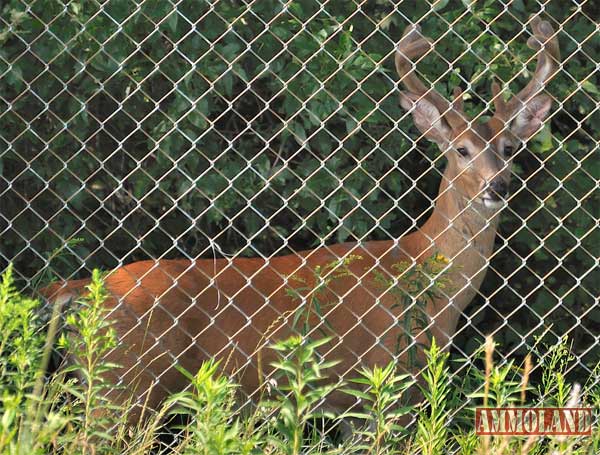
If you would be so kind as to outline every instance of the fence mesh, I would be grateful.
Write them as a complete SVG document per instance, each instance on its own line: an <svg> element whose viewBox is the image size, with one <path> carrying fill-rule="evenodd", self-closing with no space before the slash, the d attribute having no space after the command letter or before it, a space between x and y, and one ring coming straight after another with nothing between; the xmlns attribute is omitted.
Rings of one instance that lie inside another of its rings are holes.
<svg viewBox="0 0 600 455"><path fill-rule="evenodd" d="M3 269L10 261L25 284L36 288L52 274L60 279L86 278L93 268L111 269L139 260L261 257L267 270L275 257L323 247L335 257L337 243L398 239L422 225L434 209L445 161L435 144L427 141L398 102L400 84L394 66L395 47L407 25L418 24L435 45L418 62L418 75L450 100L453 86L463 87L466 114L485 120L493 111L491 83L498 80L506 92L516 93L531 79L537 55L526 46L531 14L548 20L557 34L563 61L546 90L554 105L543 129L514 156L508 205L503 211L493 253L483 259L488 272L451 336L453 357L470 362L484 335L493 334L504 356L515 357L568 334L576 356L575 378L589 374L598 357L599 175L598 144L599 104L600 4L592 1L400 1L204 1L120 0L77 2L9 0L0 7L0 262ZM235 294L219 304L235 308ZM258 305L269 305L270 295L260 294ZM172 314L172 327L185 333ZM165 334L154 333L157 345Z"/></svg>

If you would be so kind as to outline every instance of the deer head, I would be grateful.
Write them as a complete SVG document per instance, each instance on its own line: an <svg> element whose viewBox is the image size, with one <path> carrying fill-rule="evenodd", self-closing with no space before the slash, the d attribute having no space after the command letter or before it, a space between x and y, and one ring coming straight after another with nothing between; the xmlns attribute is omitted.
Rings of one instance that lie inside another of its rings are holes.
<svg viewBox="0 0 600 455"><path fill-rule="evenodd" d="M421 58L433 48L431 42L422 36L418 26L408 26L398 46L395 59L397 71L407 91L400 94L400 102L403 108L412 113L414 123L424 137L436 143L448 160L445 176L462 196L476 206L493 211L504 205L504 199L508 194L508 186L513 154L534 134L539 130L551 107L551 97L541 93L549 79L555 74L560 57L557 39L551 25L537 16L530 19L533 35L528 41L528 46L537 51L537 67L531 80L524 89L506 103L502 97L499 86L496 82L492 86L495 115L484 124L469 120L463 111L462 92L458 87L454 91L454 99L451 103L432 88L425 85L417 76L415 60Z"/></svg>

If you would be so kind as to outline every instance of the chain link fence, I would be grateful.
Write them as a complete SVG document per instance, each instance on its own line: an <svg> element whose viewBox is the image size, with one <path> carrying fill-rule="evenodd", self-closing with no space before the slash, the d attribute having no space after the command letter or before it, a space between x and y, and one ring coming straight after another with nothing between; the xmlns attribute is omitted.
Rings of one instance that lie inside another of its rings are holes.
<svg viewBox="0 0 600 455"><path fill-rule="evenodd" d="M463 87L466 113L484 119L493 111L491 83L499 80L508 92L517 93L532 76L536 56L527 46L530 15L542 15L557 32L563 58L557 74L546 88L554 104L543 130L515 155L508 206L504 208L486 278L461 316L452 345L453 358L470 360L486 334L493 334L505 357L518 357L569 334L576 357L573 378L588 376L599 358L600 288L598 276L600 195L599 124L600 3L593 1L400 1L222 1L112 0L106 1L8 0L0 8L0 268L12 262L24 285L35 288L52 274L62 280L89 276L93 268L110 269L141 259L273 257L344 242L398 239L423 224L433 210L444 163L437 147L424 139L398 101L399 84L393 60L396 45L408 24L419 24L436 45L418 63L418 75L450 100L453 86Z"/></svg>

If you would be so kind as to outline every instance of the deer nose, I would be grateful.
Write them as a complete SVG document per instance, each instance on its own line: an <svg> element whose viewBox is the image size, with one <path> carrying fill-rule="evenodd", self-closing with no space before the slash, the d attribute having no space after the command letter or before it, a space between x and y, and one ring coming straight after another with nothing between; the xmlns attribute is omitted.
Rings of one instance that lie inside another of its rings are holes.
<svg viewBox="0 0 600 455"><path fill-rule="evenodd" d="M490 188L492 191L494 196L496 196L500 199L506 197L508 193L508 187L507 183L503 180L495 180L490 183Z"/></svg>

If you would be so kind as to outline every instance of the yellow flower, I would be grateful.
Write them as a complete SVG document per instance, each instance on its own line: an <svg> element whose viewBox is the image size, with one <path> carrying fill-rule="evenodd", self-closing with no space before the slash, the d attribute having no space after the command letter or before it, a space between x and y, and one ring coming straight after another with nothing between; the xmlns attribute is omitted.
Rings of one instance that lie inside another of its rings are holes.
<svg viewBox="0 0 600 455"><path fill-rule="evenodd" d="M445 263L443 264L447 264L449 263L449 259L447 257L440 253L437 253L435 257L435 261L438 262Z"/></svg>

